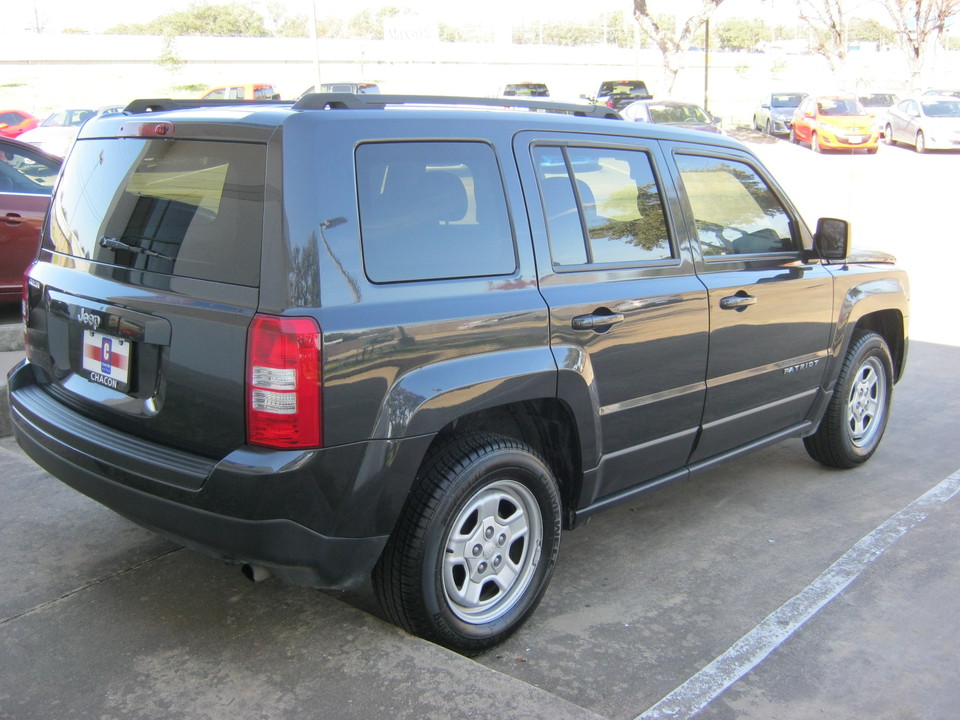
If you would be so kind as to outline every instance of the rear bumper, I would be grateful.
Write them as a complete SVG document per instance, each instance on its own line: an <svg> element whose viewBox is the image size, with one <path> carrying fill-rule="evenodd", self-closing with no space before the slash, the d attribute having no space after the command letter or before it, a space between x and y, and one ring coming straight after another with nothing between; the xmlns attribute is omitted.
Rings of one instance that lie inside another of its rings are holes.
<svg viewBox="0 0 960 720"><path fill-rule="evenodd" d="M417 450L425 440L375 441L342 447L302 452L242 448L217 461L148 442L95 421L58 401L36 383L30 363L22 363L9 374L10 411L17 442L35 462L66 484L133 521L182 545L228 561L266 566L287 582L321 588L346 588L363 582L377 561L403 503L419 457ZM365 475L363 471L373 457L393 458L392 466Z"/></svg>

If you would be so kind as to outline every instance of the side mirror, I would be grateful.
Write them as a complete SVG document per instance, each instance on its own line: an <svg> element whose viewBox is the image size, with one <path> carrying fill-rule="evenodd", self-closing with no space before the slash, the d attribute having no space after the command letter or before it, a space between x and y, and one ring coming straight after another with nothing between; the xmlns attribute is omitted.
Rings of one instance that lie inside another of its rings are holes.
<svg viewBox="0 0 960 720"><path fill-rule="evenodd" d="M849 254L850 244L850 225L848 221L834 218L819 218L814 236L814 248L821 258L828 260L845 260Z"/></svg>

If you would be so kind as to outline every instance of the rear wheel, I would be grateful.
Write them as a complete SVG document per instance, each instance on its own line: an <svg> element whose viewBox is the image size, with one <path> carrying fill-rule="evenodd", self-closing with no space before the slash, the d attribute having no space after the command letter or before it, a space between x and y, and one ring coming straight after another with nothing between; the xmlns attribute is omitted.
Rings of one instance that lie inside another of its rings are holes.
<svg viewBox="0 0 960 720"><path fill-rule="evenodd" d="M389 618L406 630L465 654L474 654L495 645L521 626L536 608L550 580L557 557L561 531L561 508L557 483L545 462L527 444L495 434L474 434L455 438L430 455L420 472L418 482L373 574L374 587L380 604Z"/></svg>
<svg viewBox="0 0 960 720"><path fill-rule="evenodd" d="M884 140L886 144L892 146L896 145L896 142L893 136L892 126L888 123L885 128L884 133Z"/></svg>
<svg viewBox="0 0 960 720"><path fill-rule="evenodd" d="M825 465L841 468L852 468L868 460L879 445L887 424L892 396L893 371L889 348L881 336L871 331L858 331L853 337L845 358L828 408L816 432L804 439L805 447L812 458Z"/></svg>

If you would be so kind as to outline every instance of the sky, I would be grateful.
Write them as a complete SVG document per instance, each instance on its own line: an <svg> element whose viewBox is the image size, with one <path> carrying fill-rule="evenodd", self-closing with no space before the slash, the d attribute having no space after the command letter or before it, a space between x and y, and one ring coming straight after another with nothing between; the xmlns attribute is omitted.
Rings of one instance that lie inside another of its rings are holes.
<svg viewBox="0 0 960 720"><path fill-rule="evenodd" d="M58 32L66 28L75 28L97 32L119 24L144 23L161 15L187 8L199 0L165 0L161 3L135 2L128 0L19 0L4 4L4 26L14 31L26 31L37 26L37 17L49 31ZM478 14L488 17L497 13L498 6L515 14L519 20L546 17L554 19L584 17L595 17L603 12L632 10L632 0L593 0L589 3L558 0L486 0ZM377 7L387 4L399 7L407 7L447 22L461 21L478 12L478 5L464 0L355 0L349 4L330 0L314 0L319 17L334 15L351 15L366 7ZM734 17L763 17L766 22L789 22L796 19L796 6L793 0L725 0L713 17L718 20ZM308 15L311 0L235 0L267 14L266 8L275 3L286 7L289 15ZM663 6L663 12L682 12L683 8L700 5L698 0L650 0L651 9ZM203 0L212 4L229 4L232 0Z"/></svg>

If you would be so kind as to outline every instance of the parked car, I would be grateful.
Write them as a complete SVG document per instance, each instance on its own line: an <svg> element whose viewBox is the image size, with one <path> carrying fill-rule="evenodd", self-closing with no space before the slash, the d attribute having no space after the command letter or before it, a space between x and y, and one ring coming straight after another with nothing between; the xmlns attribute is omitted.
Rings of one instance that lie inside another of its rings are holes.
<svg viewBox="0 0 960 720"><path fill-rule="evenodd" d="M266 83L246 83L216 87L206 92L200 99L207 100L221 100L225 99L248 100L272 100L280 99L280 95L272 84Z"/></svg>
<svg viewBox="0 0 960 720"><path fill-rule="evenodd" d="M377 83L369 82L335 82L333 83L322 83L318 92L323 93L371 94L380 94L380 89ZM307 95L315 92L315 86L310 86L297 98L298 100Z"/></svg>
<svg viewBox="0 0 960 720"><path fill-rule="evenodd" d="M947 96L960 98L960 89L927 89L921 95L928 96L932 95L937 96Z"/></svg>
<svg viewBox="0 0 960 720"><path fill-rule="evenodd" d="M548 87L545 83L533 82L508 83L499 91L498 96L503 97L549 97L549 92Z"/></svg>
<svg viewBox="0 0 960 720"><path fill-rule="evenodd" d="M331 106L321 94L291 104L245 104L243 113L163 99L133 102L124 117L104 117L85 125L61 172L38 259L27 274L25 305L26 358L8 375L12 426L25 453L67 484L168 538L240 565L253 580L270 571L289 581L330 588L361 584L368 576L386 615L407 630L462 652L477 653L504 639L529 617L545 592L558 557L561 535L608 507L631 503L648 490L789 437L801 437L815 461L846 469L868 461L881 442L908 350L908 279L888 255L849 250L850 227L844 220L823 219L814 233L761 162L746 146L724 136L624 121L607 107L537 99L455 98L350 95Z"/></svg>
<svg viewBox="0 0 960 720"><path fill-rule="evenodd" d="M897 102L897 97L894 93L878 92L859 95L858 99L872 118L877 132L883 135L885 124L885 117L887 110Z"/></svg>
<svg viewBox="0 0 960 720"><path fill-rule="evenodd" d="M619 81L603 81L595 96L580 95L583 99L618 110L635 101L653 98L644 81L636 80L621 80Z"/></svg>
<svg viewBox="0 0 960 720"><path fill-rule="evenodd" d="M642 100L631 103L619 111L625 120L674 126L714 133L722 133L720 126L720 119L716 118L696 104L669 100Z"/></svg>
<svg viewBox="0 0 960 720"><path fill-rule="evenodd" d="M0 110L0 136L11 138L15 138L24 132L34 128L39 124L40 120L31 114L21 110Z"/></svg>
<svg viewBox="0 0 960 720"><path fill-rule="evenodd" d="M934 149L960 149L960 97L925 95L902 100L887 112L885 123L885 141L892 146L900 142L913 145L919 154Z"/></svg>
<svg viewBox="0 0 960 720"><path fill-rule="evenodd" d="M809 143L813 151L818 153L825 149L863 149L872 154L878 152L879 132L874 125L872 118L855 96L807 96L794 113L790 135L791 143Z"/></svg>
<svg viewBox="0 0 960 720"><path fill-rule="evenodd" d="M22 298L24 273L31 262L36 258L40 242L41 225L50 202L51 193L62 162L60 158L48 154L31 145L8 138L0 138L0 302L18 301Z"/></svg>
<svg viewBox="0 0 960 720"><path fill-rule="evenodd" d="M772 92L763 97L753 115L753 125L756 130L765 132L770 135L789 135L794 112L808 93L802 92Z"/></svg>
<svg viewBox="0 0 960 720"><path fill-rule="evenodd" d="M123 106L109 105L98 109L80 108L65 109L54 112L36 127L21 134L17 139L31 144L49 154L61 157L65 157L73 143L81 127L87 120L101 115L118 113L123 110Z"/></svg>

